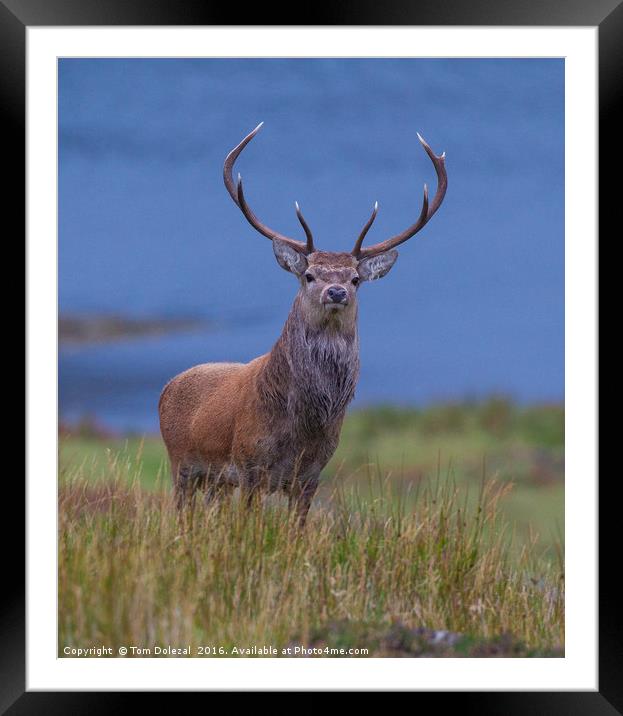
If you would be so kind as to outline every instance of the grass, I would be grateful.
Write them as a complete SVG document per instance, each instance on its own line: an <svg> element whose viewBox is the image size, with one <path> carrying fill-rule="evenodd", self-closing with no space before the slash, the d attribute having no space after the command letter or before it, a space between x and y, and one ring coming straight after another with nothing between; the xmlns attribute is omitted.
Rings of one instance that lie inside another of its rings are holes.
<svg viewBox="0 0 623 716"><path fill-rule="evenodd" d="M350 649L367 649L361 656L562 656L564 647L564 582L563 547L553 534L543 543L532 526L509 519L513 510L536 510L531 495L562 491L561 478L529 481L531 450L547 450L548 460L563 453L550 414L528 417L516 408L504 433L481 427L482 406L469 407L460 426L436 423L429 414L354 414L345 425L339 454L330 467L304 531L297 530L283 500L272 498L248 511L236 497L207 507L201 503L179 520L163 468L161 448L156 440L105 440L86 435L62 438L59 492L59 657L65 649L97 645L112 647L114 657L120 645L135 645L155 651L158 646L184 647L197 657L201 646L216 650L210 656L255 656L254 646L278 650L269 656L296 655L292 650L306 648L319 656L347 656ZM502 464L511 446L527 456L516 475L483 479L483 461L475 459L483 446ZM355 466L362 438L367 452L379 450L376 463ZM394 441L407 435L422 442L422 452L403 441L404 458L396 455ZM438 456L451 443L462 448L449 469ZM553 438L547 443L531 432L540 420ZM349 462L348 441L355 454ZM545 508L540 519L552 519ZM377 467L387 458L389 469ZM413 464L411 450L421 462Z"/></svg>
<svg viewBox="0 0 623 716"><path fill-rule="evenodd" d="M355 411L349 414L344 424L337 453L323 472L324 481L319 492L319 499L326 501L336 481L354 483L362 493L374 475L389 475L397 491L406 492L409 485L415 485L439 473L473 495L477 494L483 473L503 484L512 484L513 488L501 502L500 511L518 535L517 545L528 542L535 536L539 548L544 548L551 559L557 559L557 546L564 534L564 409L558 405L520 407L504 399L496 398L484 402L438 405L423 410L403 409L389 406ZM87 421L60 439L61 475L80 469L85 478L93 481L106 480L111 473L111 459L125 460L132 472L140 462L140 481L145 490L154 490L167 471L166 453L159 437L102 435L101 431Z"/></svg>

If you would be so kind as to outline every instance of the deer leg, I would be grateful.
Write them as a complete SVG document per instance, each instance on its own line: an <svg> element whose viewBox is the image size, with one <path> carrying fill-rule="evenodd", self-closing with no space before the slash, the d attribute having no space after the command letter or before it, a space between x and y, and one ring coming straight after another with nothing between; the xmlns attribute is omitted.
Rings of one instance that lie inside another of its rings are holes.
<svg viewBox="0 0 623 716"><path fill-rule="evenodd" d="M216 500L224 498L230 495L232 490L231 486L220 484L214 484L207 487L205 493L204 498L204 502L206 506L212 503Z"/></svg>
<svg viewBox="0 0 623 716"><path fill-rule="evenodd" d="M295 480L290 489L288 496L288 501L289 509L296 511L299 527L304 527L306 522L308 513L319 482L319 473L303 478L299 478Z"/></svg>
<svg viewBox="0 0 623 716"><path fill-rule="evenodd" d="M261 472L259 468L255 467L247 467L243 469L239 467L239 479L241 499L243 499L246 508L251 509L254 505L260 501L261 489Z"/></svg>
<svg viewBox="0 0 623 716"><path fill-rule="evenodd" d="M179 511L184 508L193 506L197 490L205 483L206 472L202 468L196 465L188 464L182 464L177 467L176 474L174 478L174 492L176 505Z"/></svg>
<svg viewBox="0 0 623 716"><path fill-rule="evenodd" d="M172 464L172 476L175 504L178 511L181 511L187 503L189 496L186 487L187 483L185 478L186 472L186 468L183 468L179 462Z"/></svg>
<svg viewBox="0 0 623 716"><path fill-rule="evenodd" d="M228 481L225 469L221 469L218 473L211 475L209 469L206 479L206 486L204 500L206 506L213 502L214 500L225 497L231 494L233 487Z"/></svg>

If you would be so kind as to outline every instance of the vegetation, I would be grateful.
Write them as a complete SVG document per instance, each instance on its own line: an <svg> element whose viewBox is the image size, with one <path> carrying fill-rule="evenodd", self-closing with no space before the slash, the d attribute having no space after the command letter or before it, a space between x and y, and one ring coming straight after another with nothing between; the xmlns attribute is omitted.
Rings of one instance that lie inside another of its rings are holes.
<svg viewBox="0 0 623 716"><path fill-rule="evenodd" d="M511 482L513 487L500 504L500 512L518 535L517 545L536 539L552 560L557 558L557 546L564 536L564 408L558 405L520 407L500 397L484 402L437 405L423 410L405 409L388 406L355 411L347 416L336 455L323 472L324 480L316 500L326 505L335 484L354 484L363 494L370 480L377 480L378 474L389 477L397 489L407 494L406 500L413 500L414 487L439 473L444 480L450 478L473 499L484 475L505 485ZM145 489L153 491L158 483L168 489L166 454L161 440L155 436L116 436L104 430L91 420L87 419L69 429L63 429L60 443L61 477L79 469L84 478L90 480L109 479L111 460L128 462L132 471L136 472L140 461L140 482Z"/></svg>
<svg viewBox="0 0 623 716"><path fill-rule="evenodd" d="M117 657L119 647L133 645L152 650L139 655L170 656L155 647L189 648L189 655L224 656L254 656L261 646L278 650L266 655L371 656L561 656L564 652L564 566L562 536L564 414L560 407L519 408L497 399L487 403L437 407L422 411L382 408L352 413L345 424L342 440L303 532L297 529L282 499L272 497L248 510L236 498L206 506L200 501L181 520L174 509L161 444L156 438L111 438L87 425L61 437L59 503L59 657L67 649L106 644ZM367 649L367 653L351 654L348 649Z"/></svg>

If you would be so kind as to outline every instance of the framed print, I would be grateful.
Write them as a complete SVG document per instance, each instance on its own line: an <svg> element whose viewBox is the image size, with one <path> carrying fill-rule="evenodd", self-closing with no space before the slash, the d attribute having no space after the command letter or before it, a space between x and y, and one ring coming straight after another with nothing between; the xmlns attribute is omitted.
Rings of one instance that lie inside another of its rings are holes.
<svg viewBox="0 0 623 716"><path fill-rule="evenodd" d="M616 148L622 7L573 7L457 4L452 11L391 6L297 20L293 25L237 25L192 4L176 9L132 3L105 8L3 2L4 97L12 134L26 130L27 362L26 584L13 580L3 608L3 670L8 711L115 709L123 691L409 691L460 694L484 712L613 713L622 710L620 625L606 554L614 539L607 485L600 484L598 591L597 364L597 145ZM22 151L16 145L9 207L21 225ZM600 208L606 212L617 183L605 180L599 163Z"/></svg>

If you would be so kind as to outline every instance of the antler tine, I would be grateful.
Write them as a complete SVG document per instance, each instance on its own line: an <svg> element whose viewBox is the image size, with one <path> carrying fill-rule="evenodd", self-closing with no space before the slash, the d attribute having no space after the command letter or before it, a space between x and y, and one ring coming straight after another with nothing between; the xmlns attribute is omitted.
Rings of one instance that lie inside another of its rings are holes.
<svg viewBox="0 0 623 716"><path fill-rule="evenodd" d="M425 183L424 188L424 195L422 209L417 221L403 232L384 241L368 247L361 247L363 239L361 235L358 239L352 252L355 257L362 258L376 255L396 247L409 239L422 229L438 209L444 198L447 188L447 176L445 168L445 152L438 157L418 132L418 138L424 149L433 163L437 176L437 187L435 195L429 206L428 199L428 189ZM367 232L369 226L365 226L363 232Z"/></svg>
<svg viewBox="0 0 623 716"><path fill-rule="evenodd" d="M263 125L263 121L233 149L229 153L224 161L223 174L224 182L228 192L247 220L259 233L270 239L277 239L286 243L302 253L307 254L313 251L313 242L310 238L311 234L306 230L307 242L301 242L286 236L272 229L261 222L247 204L245 199L240 175L238 175L238 183L233 182L233 169L235 162L242 151L260 130Z"/></svg>
<svg viewBox="0 0 623 716"><path fill-rule="evenodd" d="M372 214L362 229L353 249L352 253L354 256L358 256L361 249L362 244L365 237L373 223L377 215L378 211L378 202L375 202Z"/></svg>
<svg viewBox="0 0 623 716"><path fill-rule="evenodd" d="M428 210L427 222L438 209L444 199L447 188L447 174L445 168L445 151L439 156L435 155L432 149L419 133L417 133L418 138L434 165L437 177L438 186L433 201Z"/></svg>
<svg viewBox="0 0 623 716"><path fill-rule="evenodd" d="M297 216L300 223L305 233L307 238L307 242L306 247L307 254L312 254L315 250L313 242L313 236L305 219L300 209L298 202L295 202L295 207Z"/></svg>
<svg viewBox="0 0 623 716"><path fill-rule="evenodd" d="M233 178L233 167L235 162L242 151L246 146L255 136L263 126L263 121L251 132L233 149L229 152L225 160L223 168L223 174L224 182L228 192L233 200L238 206L237 188Z"/></svg>

